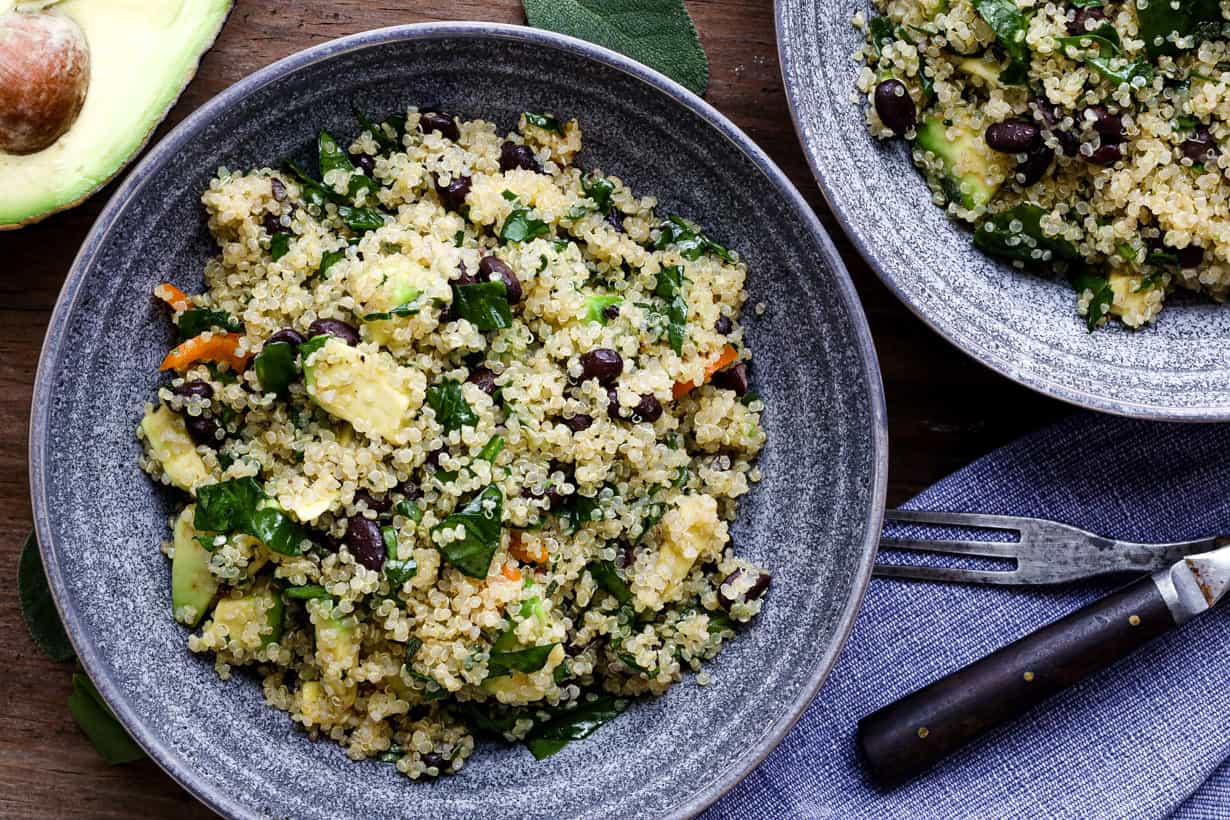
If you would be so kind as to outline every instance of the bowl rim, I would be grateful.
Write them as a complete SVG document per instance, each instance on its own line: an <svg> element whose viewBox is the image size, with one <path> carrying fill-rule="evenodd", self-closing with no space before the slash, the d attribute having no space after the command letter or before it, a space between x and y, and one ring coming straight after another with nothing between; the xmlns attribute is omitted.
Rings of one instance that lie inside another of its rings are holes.
<svg viewBox="0 0 1230 820"><path fill-rule="evenodd" d="M1005 377L1034 391L1077 407L1115 415L1145 420L1184 422L1230 422L1230 404L1180 407L1163 404L1134 402L1075 388L1055 379L1027 373L1017 367L1011 352L1002 352L969 339L958 340L955 331L936 322L885 269L877 253L854 229L856 218L846 210L842 201L830 183L827 171L811 148L801 118L800 83L791 79L803 74L784 46L783 36L789 29L786 19L788 13L800 6L799 0L775 0L775 36L779 67L794 128L807 163L831 212L847 238L874 273L903 305L933 331L966 356Z"/></svg>
<svg viewBox="0 0 1230 820"><path fill-rule="evenodd" d="M849 316L871 406L873 460L867 526L860 560L838 621L835 638L818 658L806 684L774 725L751 749L669 812L671 817L691 817L708 807L748 775L781 741L806 710L828 676L851 633L871 578L885 506L888 464L888 432L882 380L871 333L848 270L812 208L776 164L749 137L710 104L666 76L610 49L562 34L512 24L456 21L407 24L368 30L330 40L289 55L244 77L201 105L154 145L127 175L94 222L72 264L56 300L40 354L32 396L28 453L30 490L35 529L54 601L82 666L126 730L160 768L204 805L223 816L254 817L258 814L203 777L186 758L166 745L124 698L103 655L80 635L79 619L54 552L46 470L50 448L47 436L56 362L60 360L66 323L85 286L85 273L112 226L162 163L222 112L261 87L305 67L341 54L394 42L448 38L511 40L586 58L630 76L668 96L718 130L758 168L800 218L831 268L839 299Z"/></svg>

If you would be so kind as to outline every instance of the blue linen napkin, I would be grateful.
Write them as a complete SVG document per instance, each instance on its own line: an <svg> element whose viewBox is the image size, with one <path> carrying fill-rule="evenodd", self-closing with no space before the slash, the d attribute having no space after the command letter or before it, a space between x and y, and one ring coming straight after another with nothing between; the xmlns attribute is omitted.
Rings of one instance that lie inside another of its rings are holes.
<svg viewBox="0 0 1230 820"><path fill-rule="evenodd" d="M1104 595L1118 585L1113 580L1054 589L971 587L875 579L844 653L823 688L797 726L763 764L709 810L707 818L873 817L878 818L1141 818L1174 815L1185 820L1223 820L1230 809L1230 606L1207 614L965 750L919 780L891 792L878 792L866 781L855 754L856 721L888 703ZM990 454L924 491L905 507L1037 516L1067 522L1104 535L1142 541L1180 540L1230 532L1230 427L1156 424L1081 413Z"/></svg>

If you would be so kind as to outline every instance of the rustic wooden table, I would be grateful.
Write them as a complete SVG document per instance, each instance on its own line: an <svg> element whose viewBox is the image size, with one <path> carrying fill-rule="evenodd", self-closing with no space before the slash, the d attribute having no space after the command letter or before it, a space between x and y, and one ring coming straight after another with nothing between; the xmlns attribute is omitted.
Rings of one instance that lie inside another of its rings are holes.
<svg viewBox="0 0 1230 820"><path fill-rule="evenodd" d="M79 244L110 194L110 187L80 207L22 231L0 235L0 322L13 332L0 337L0 563L10 580L0 593L0 664L11 676L0 690L0 814L7 817L205 817L211 815L150 762L108 768L77 728L68 712L69 666L47 661L32 643L23 625L14 582L20 546L31 525L27 472L27 423L36 363L50 311ZM778 67L771 0L687 0L712 66L707 99L755 139L803 192L837 242L857 286L870 321L882 366L891 434L890 505L903 500L989 450L1070 412L1070 408L1020 387L978 365L930 331L893 297L851 248L827 208L808 169L791 124ZM335 37L391 24L460 19L525 23L519 0L445 0L373 3L362 0L299 0L279 3L240 0L217 41L155 139L206 100L253 71L295 51Z"/></svg>

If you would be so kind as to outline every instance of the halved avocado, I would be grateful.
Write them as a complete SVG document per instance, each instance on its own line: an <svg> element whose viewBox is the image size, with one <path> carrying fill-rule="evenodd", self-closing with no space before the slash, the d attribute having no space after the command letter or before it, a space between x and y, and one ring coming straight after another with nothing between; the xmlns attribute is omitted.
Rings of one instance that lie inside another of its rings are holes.
<svg viewBox="0 0 1230 820"><path fill-rule="evenodd" d="M944 176L941 182L946 194L967 209L985 205L992 199L1002 184L1003 174L995 167L999 161L978 132L959 126L952 126L955 136L950 139L948 135L950 128L939 117L931 117L918 127L916 142L923 149L932 153L944 163Z"/></svg>
<svg viewBox="0 0 1230 820"><path fill-rule="evenodd" d="M80 203L108 181L139 152L194 75L201 55L211 46L232 6L232 0L65 0L53 3L0 1L0 14L31 12L42 8L74 19L84 33L89 47L90 78L81 112L66 133L48 147L33 154L0 154L0 230L18 228Z"/></svg>

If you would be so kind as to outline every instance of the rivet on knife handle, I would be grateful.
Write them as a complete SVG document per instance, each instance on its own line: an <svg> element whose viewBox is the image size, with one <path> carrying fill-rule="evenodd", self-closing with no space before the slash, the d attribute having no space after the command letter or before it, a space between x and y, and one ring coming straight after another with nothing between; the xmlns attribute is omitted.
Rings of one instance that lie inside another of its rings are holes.
<svg viewBox="0 0 1230 820"><path fill-rule="evenodd" d="M861 720L859 727L859 747L872 778L881 786L892 787L911 779L986 732L1019 717L1049 697L1124 658L1149 641L1213 606L1230 588L1230 548L1190 558L1127 587L1028 636L959 671L912 694Z"/></svg>

